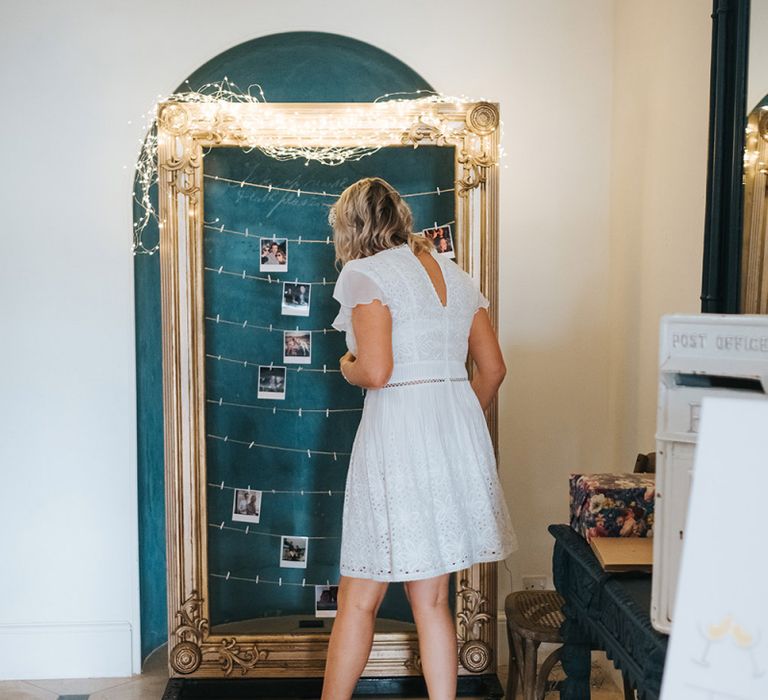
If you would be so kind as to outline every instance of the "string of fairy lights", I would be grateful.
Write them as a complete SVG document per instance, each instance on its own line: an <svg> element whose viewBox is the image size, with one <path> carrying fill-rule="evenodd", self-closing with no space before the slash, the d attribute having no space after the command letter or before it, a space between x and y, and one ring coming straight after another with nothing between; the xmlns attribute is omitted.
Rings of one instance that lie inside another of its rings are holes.
<svg viewBox="0 0 768 700"><path fill-rule="evenodd" d="M225 75L222 80L207 83L196 89L186 80L187 89L164 96L159 94L153 104L141 117L145 132L137 139L140 149L135 168L134 199L138 213L133 224L133 255L152 255L159 250L159 242L147 247L142 236L150 224L159 225L158 209L155 201L158 178L158 140L157 119L159 104L169 103L217 105L236 104L266 104L267 100L262 87L255 83L243 90ZM257 150L278 161L304 160L306 164L315 162L328 166L338 166L348 162L358 161L379 151L385 144L368 146L328 144L324 145L285 145L279 137L273 141L261 141L255 145L245 144L241 149L246 153ZM479 101L465 96L451 96L428 90L418 90L411 92L391 92L376 98L373 104L404 103L410 105L424 105L425 109L419 120L429 123L432 118L427 106L440 103L464 104ZM233 182L239 186L263 187L268 191L292 191L271 184L251 183L239 180ZM297 197L309 193L333 200L338 194L323 192L305 192L296 190ZM499 147L499 160L504 159L505 153L500 138ZM437 188L435 194L452 192L453 188ZM342 120L337 128L341 131L350 127ZM405 197L431 193L405 193ZM374 110L371 119L381 118ZM503 122L499 126L503 134Z"/></svg>

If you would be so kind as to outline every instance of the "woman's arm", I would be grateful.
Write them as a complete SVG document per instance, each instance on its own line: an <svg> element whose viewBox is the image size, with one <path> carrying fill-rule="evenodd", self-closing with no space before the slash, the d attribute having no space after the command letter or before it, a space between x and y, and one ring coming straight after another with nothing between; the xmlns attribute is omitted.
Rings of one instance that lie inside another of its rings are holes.
<svg viewBox="0 0 768 700"><path fill-rule="evenodd" d="M369 303L356 305L352 310L352 323L354 335L357 341L357 358L347 353L340 359L340 368L345 378L352 384L366 388L379 388L386 384L392 372L393 366L392 341L392 319L388 307L376 299Z"/></svg>
<svg viewBox="0 0 768 700"><path fill-rule="evenodd" d="M476 366L471 384L483 409L487 410L506 374L506 369L501 350L496 336L485 308L480 308L475 314L469 336L469 352Z"/></svg>

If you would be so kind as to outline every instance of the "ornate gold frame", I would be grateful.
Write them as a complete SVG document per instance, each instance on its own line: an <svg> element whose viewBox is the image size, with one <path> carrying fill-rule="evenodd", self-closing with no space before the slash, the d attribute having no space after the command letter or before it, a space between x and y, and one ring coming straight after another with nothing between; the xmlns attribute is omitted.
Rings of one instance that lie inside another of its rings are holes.
<svg viewBox="0 0 768 700"><path fill-rule="evenodd" d="M743 214L743 222L741 292L741 312L748 314L768 314L768 106L757 106L749 116L745 139Z"/></svg>
<svg viewBox="0 0 768 700"><path fill-rule="evenodd" d="M209 631L207 551L203 296L203 149L211 147L281 145L311 146L439 146L455 148L456 261L476 278L491 302L490 312L494 325L497 320L497 275L499 111L496 104L423 102L304 104L181 103L169 101L161 104L158 111L158 151L162 317L169 634L169 664L171 676L225 677L235 673L256 677L306 677L323 675L327 635L214 635ZM495 672L497 579L495 563L482 563L457 573L456 625L461 675ZM420 674L417 640L414 632L377 633L365 676L403 676ZM496 404L487 413L494 447L497 443Z"/></svg>

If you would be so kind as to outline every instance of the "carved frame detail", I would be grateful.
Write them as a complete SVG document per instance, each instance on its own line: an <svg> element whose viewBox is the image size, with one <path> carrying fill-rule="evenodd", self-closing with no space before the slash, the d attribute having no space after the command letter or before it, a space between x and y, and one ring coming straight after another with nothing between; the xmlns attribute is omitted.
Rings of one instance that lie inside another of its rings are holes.
<svg viewBox="0 0 768 700"><path fill-rule="evenodd" d="M745 143L743 191L743 228L741 262L741 290L740 309L743 314L768 314L768 104L760 104L748 115Z"/></svg>
<svg viewBox="0 0 768 700"><path fill-rule="evenodd" d="M407 103L293 104L181 103L168 101L158 108L158 154L163 352L164 437L168 587L169 670L172 676L227 677L235 674L252 677L306 677L323 675L327 635L215 635L209 626L205 482L206 472L203 318L203 151L213 147L257 146L279 137L284 145L321 146L333 143L366 147L446 146L455 149L456 262L478 279L483 292L491 301L491 320L496 325L497 269L499 110L495 103ZM496 563L482 563L457 572L456 626L461 675L495 671ZM416 634L412 632L377 633L364 677L421 675ZM486 412L493 443L497 445L496 403ZM359 117L358 127L332 131L335 120ZM292 114L294 127L281 127L275 115ZM300 121L309 131L294 128Z"/></svg>

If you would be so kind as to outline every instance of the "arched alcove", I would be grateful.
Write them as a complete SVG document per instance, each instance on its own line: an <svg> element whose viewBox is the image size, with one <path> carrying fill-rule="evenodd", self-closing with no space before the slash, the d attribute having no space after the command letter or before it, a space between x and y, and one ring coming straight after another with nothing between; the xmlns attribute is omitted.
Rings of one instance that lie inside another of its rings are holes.
<svg viewBox="0 0 768 700"><path fill-rule="evenodd" d="M227 78L244 89L254 83L260 84L269 102L369 102L386 93L430 90L430 85L408 66L389 54L371 45L340 35L311 32L291 32L258 38L236 46L211 59L179 84L178 93ZM159 256L137 255L135 259L135 293L138 433L138 480L142 658L167 640L162 381L162 364ZM145 244L149 249L156 243L158 235L155 223L151 222L144 233ZM140 215L137 207L134 219Z"/></svg>

